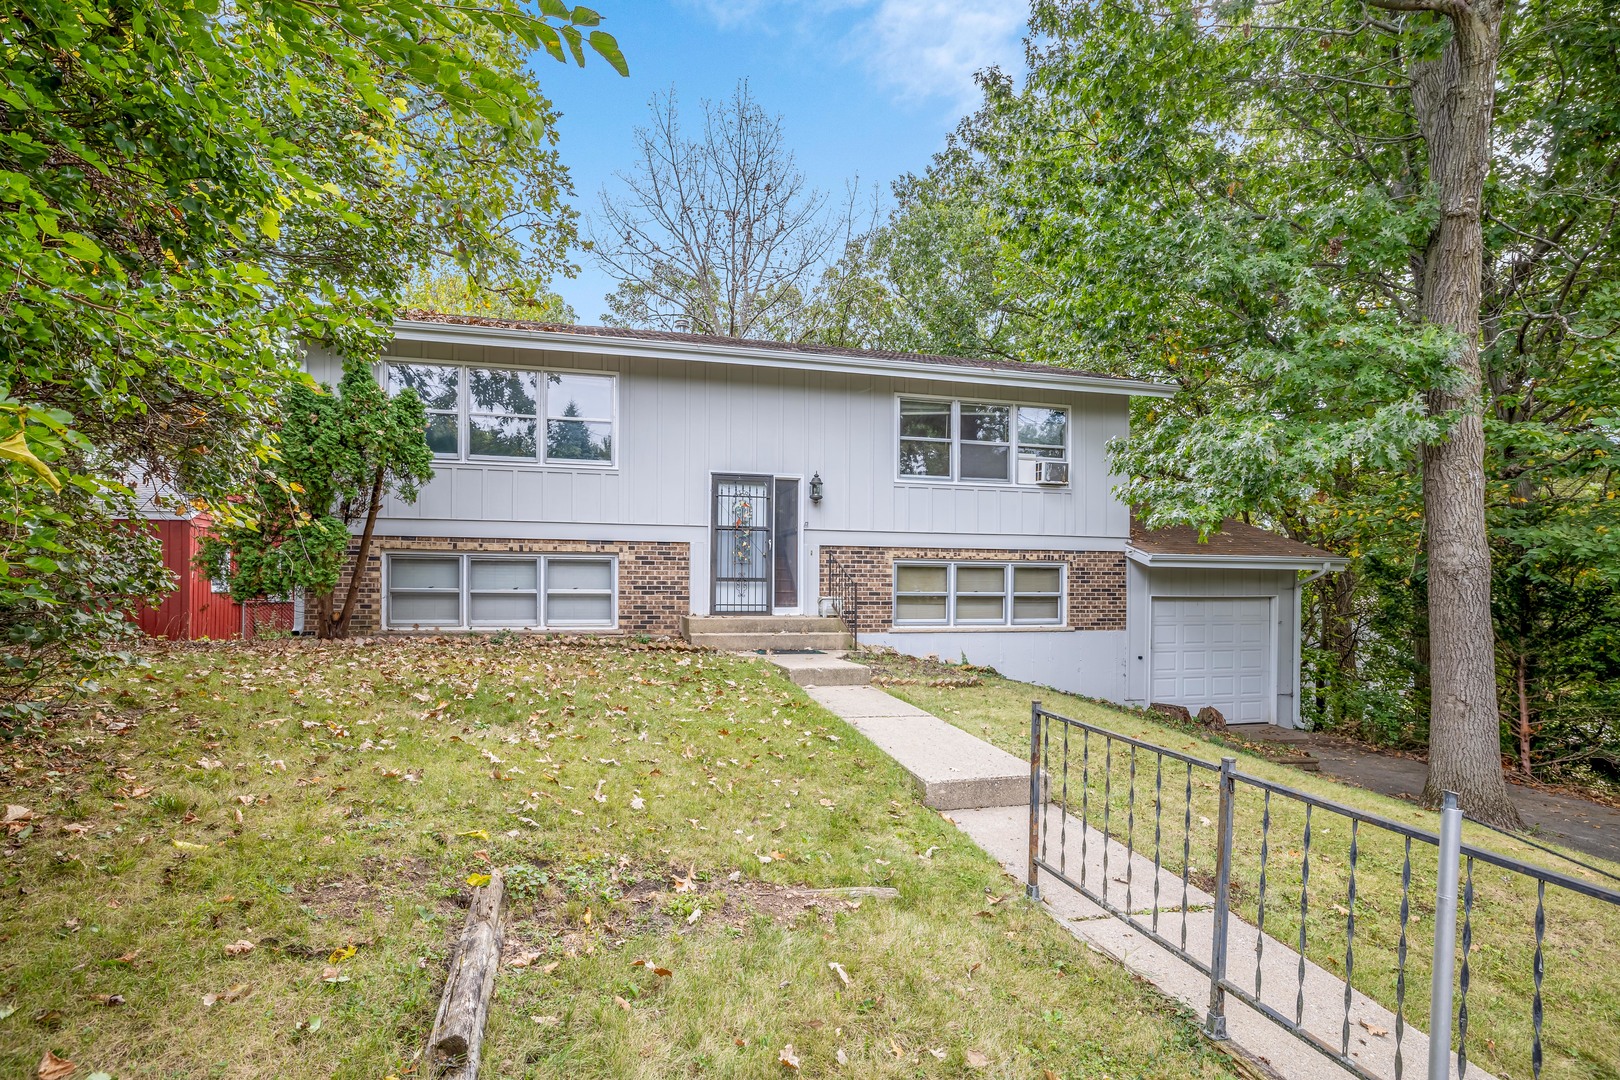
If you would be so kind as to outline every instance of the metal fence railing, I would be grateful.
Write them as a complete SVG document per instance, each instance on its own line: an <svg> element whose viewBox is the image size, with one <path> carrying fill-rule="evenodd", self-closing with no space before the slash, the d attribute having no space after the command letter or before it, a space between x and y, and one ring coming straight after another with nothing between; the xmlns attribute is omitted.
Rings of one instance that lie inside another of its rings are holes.
<svg viewBox="0 0 1620 1080"><path fill-rule="evenodd" d="M1216 763L1048 711L1035 702L1031 711L1028 893L1038 899L1043 878L1062 883L1209 978L1205 1031L1213 1038L1225 1038L1227 998L1239 1000L1359 1077L1468 1077L1474 1058L1505 1076L1544 1076L1550 998L1561 1012L1561 1055L1582 1066L1569 1075L1620 1075L1620 998L1588 961L1564 964L1557 991L1547 979L1548 933L1555 920L1569 939L1620 946L1620 893L1587 880L1461 841L1463 815L1449 793L1436 834L1238 771L1231 756ZM1367 1019L1370 1008L1388 1017L1388 1030ZM1432 1038L1415 1040L1414 1017ZM1478 874L1488 866L1493 876L1487 889ZM1597 1057L1598 1072L1581 1071Z"/></svg>

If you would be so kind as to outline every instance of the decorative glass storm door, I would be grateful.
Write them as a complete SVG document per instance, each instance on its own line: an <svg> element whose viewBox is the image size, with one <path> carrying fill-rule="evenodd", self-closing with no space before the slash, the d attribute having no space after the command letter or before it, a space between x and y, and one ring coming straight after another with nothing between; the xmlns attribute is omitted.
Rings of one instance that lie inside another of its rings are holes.
<svg viewBox="0 0 1620 1080"><path fill-rule="evenodd" d="M772 520L771 508L772 478L768 476L719 475L713 481L713 614L770 614L772 610Z"/></svg>

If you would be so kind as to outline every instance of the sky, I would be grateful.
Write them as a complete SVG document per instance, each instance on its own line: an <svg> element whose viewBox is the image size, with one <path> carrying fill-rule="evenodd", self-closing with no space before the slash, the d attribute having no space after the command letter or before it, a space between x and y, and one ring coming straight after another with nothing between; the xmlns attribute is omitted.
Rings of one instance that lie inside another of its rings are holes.
<svg viewBox="0 0 1620 1080"><path fill-rule="evenodd" d="M560 151L576 185L575 207L589 217L599 205L599 192L634 163L633 130L646 123L650 95L675 90L689 126L698 118L703 99L723 100L744 77L762 109L782 117L786 139L810 185L840 196L854 178L886 197L892 179L925 168L959 118L972 110L978 99L972 73L992 65L1020 71L1028 0L594 0L605 29L616 36L631 71L624 79L589 51L585 70L540 56L532 63L543 89L560 110ZM553 282L584 324L600 323L613 282L582 254L580 276Z"/></svg>

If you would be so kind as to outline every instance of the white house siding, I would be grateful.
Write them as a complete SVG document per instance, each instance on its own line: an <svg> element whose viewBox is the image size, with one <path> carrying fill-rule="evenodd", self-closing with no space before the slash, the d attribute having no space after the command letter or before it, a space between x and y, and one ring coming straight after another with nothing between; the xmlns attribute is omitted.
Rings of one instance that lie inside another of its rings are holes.
<svg viewBox="0 0 1620 1080"><path fill-rule="evenodd" d="M957 547L1122 551L1129 533L1128 513L1110 492L1119 479L1107 471L1106 443L1128 431L1128 397L1092 393L954 384L950 382L531 349L401 340L388 351L395 358L615 372L619 375L616 468L600 468L441 462L414 506L391 500L378 523L379 536L498 536L555 539L664 539L691 543L692 604L700 614L708 610L710 555L710 475L714 472L757 473L823 479L826 495L819 507L804 501L802 577L811 580L820 544L911 545L946 541ZM1049 488L897 481L895 399L901 393L1067 406L1070 410L1070 487ZM1104 631L1057 634L1009 633L1000 653L1023 670L1030 665L1012 658L1037 655L1083 657L1086 672L1117 662L1118 647L1101 640L1081 647L1079 639L1109 638ZM305 367L320 381L335 382L342 366L335 354L316 348L309 352ZM970 636L995 641L1000 635L990 632Z"/></svg>
<svg viewBox="0 0 1620 1080"><path fill-rule="evenodd" d="M1127 703L1145 706L1151 703L1152 602L1154 598L1269 598L1272 606L1272 670L1275 706L1272 721L1283 727L1299 726L1300 596L1297 571L1165 567L1151 569L1131 560L1127 567Z"/></svg>
<svg viewBox="0 0 1620 1080"><path fill-rule="evenodd" d="M888 646L910 655L933 655L946 662L962 662L991 667L1007 678L1048 686L1061 691L1111 701L1126 700L1126 655L1130 631L1020 630L1007 631L899 631L862 635L862 643Z"/></svg>

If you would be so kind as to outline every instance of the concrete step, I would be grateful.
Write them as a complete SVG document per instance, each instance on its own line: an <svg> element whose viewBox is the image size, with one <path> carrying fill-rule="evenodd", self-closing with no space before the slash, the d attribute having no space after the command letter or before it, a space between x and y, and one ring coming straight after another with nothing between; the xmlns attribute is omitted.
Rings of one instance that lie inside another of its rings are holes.
<svg viewBox="0 0 1620 1080"><path fill-rule="evenodd" d="M925 805L938 810L961 810L970 808L1028 806L1030 791L1029 764L938 718L870 686L816 686L807 691L813 699L847 721L903 767L911 777Z"/></svg>
<svg viewBox="0 0 1620 1080"><path fill-rule="evenodd" d="M843 651L853 647L848 633L819 632L815 633L763 633L727 632L723 633L692 633L684 636L691 644L723 651L800 651L804 650Z"/></svg>
<svg viewBox="0 0 1620 1080"><path fill-rule="evenodd" d="M812 616L774 616L752 615L728 616L691 616L681 617L681 634L689 638L693 634L846 633L846 628L841 619Z"/></svg>
<svg viewBox="0 0 1620 1080"><path fill-rule="evenodd" d="M829 686L850 687L864 687L870 683L870 670L865 666L825 654L775 653L766 658L785 673L796 684L807 687Z"/></svg>

